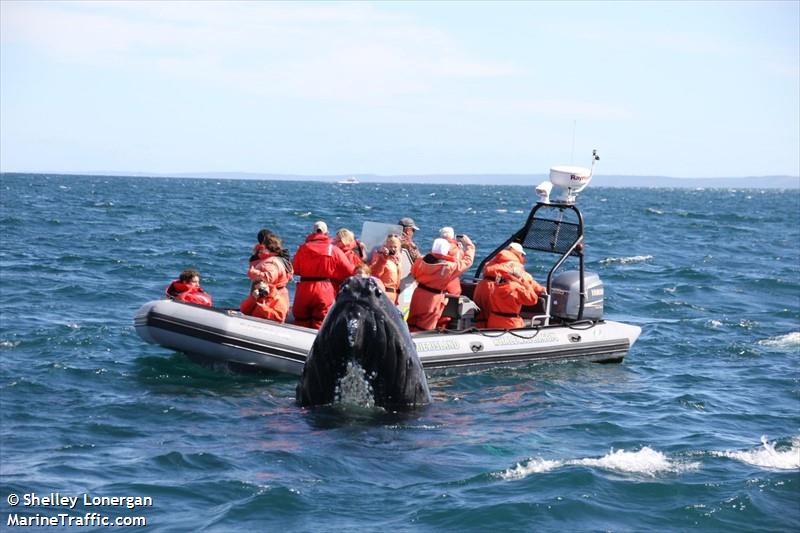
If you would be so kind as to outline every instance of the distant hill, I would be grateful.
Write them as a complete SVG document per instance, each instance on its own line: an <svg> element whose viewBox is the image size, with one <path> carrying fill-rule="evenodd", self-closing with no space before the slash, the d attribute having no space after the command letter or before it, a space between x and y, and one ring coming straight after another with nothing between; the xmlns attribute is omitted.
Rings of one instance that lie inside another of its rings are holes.
<svg viewBox="0 0 800 533"><path fill-rule="evenodd" d="M548 178L546 174L410 174L396 175L358 174L332 175L305 175L238 172L200 172L179 173L113 172L67 173L59 172L39 172L30 174L63 175L91 175L182 178L231 179L242 179L284 181L311 181L334 182L354 176L362 183L406 183L492 185L523 185L534 186ZM596 175L593 179L591 186L625 188L637 187L656 188L759 188L800 189L800 176L771 176L700 178L677 178L662 176L630 176ZM19 174L8 172L4 174Z"/></svg>
<svg viewBox="0 0 800 533"><path fill-rule="evenodd" d="M336 181L353 176L363 183L417 183L440 184L481 184L504 185L535 185L548 178L545 174L450 174L422 175L418 174L398 175L357 174L317 176L302 175L225 172L200 172L172 175L183 177L198 177L222 179L249 179L307 181ZM695 188L800 188L800 176L764 176L729 178L724 177L714 178L676 178L661 176L624 176L596 175L592 182L592 187L611 187L628 188L632 187Z"/></svg>

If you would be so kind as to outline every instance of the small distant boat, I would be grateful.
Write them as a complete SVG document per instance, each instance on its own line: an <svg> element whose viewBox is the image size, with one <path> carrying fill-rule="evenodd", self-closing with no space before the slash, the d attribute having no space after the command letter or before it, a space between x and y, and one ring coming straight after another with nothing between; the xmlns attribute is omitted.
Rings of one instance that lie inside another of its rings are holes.
<svg viewBox="0 0 800 533"><path fill-rule="evenodd" d="M350 177L345 179L337 181L338 184L360 184L359 180L355 177Z"/></svg>

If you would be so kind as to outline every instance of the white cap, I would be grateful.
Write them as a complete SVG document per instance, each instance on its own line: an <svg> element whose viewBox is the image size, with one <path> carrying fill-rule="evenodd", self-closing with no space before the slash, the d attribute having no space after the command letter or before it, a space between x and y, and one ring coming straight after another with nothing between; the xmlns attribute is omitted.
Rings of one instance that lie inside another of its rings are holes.
<svg viewBox="0 0 800 533"><path fill-rule="evenodd" d="M519 243L511 243L508 247L508 249L512 250L524 256L526 253L523 248Z"/></svg>
<svg viewBox="0 0 800 533"><path fill-rule="evenodd" d="M431 252L436 254L443 255L448 255L450 248L450 243L446 239L442 238L438 238L434 240Z"/></svg>
<svg viewBox="0 0 800 533"><path fill-rule="evenodd" d="M454 229L451 227L442 227L439 232L440 233L440 237L447 239L454 239L455 235Z"/></svg>
<svg viewBox="0 0 800 533"><path fill-rule="evenodd" d="M323 221L316 221L313 226L314 232L317 233L327 234L328 233L328 229L327 224Z"/></svg>

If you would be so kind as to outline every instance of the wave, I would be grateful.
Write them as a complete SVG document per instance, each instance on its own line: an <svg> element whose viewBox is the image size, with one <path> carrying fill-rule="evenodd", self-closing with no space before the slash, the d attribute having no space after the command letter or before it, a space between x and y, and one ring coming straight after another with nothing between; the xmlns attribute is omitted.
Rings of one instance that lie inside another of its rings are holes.
<svg viewBox="0 0 800 533"><path fill-rule="evenodd" d="M765 435L761 437L762 447L747 451L732 451L714 452L712 455L720 457L726 457L755 466L771 469L784 470L791 470L800 469L800 437L795 437L792 441L791 445L788 449L776 450L775 443L770 443Z"/></svg>
<svg viewBox="0 0 800 533"><path fill-rule="evenodd" d="M514 467L497 474L500 478L508 480L515 479L521 479L531 474L547 472L565 466L586 466L595 467L622 472L648 475L653 477L660 473L669 472L679 472L698 468L700 463L684 463L670 459L664 454L646 446L637 451L629 452L622 449L616 451L612 449L607 455L599 458L587 458L571 460L557 460L531 459L524 463L519 463Z"/></svg>
<svg viewBox="0 0 800 533"><path fill-rule="evenodd" d="M782 348L794 348L800 346L800 332L792 332L784 335L758 341L758 344L765 346L770 346Z"/></svg>
<svg viewBox="0 0 800 533"><path fill-rule="evenodd" d="M651 207L648 207L645 211L646 213L660 215L664 214L664 211L659 210Z"/></svg>
<svg viewBox="0 0 800 533"><path fill-rule="evenodd" d="M623 264L637 263L649 261L655 258L651 255L645 255L643 256L615 257L611 257L604 259L599 262L602 265L607 265L616 263Z"/></svg>

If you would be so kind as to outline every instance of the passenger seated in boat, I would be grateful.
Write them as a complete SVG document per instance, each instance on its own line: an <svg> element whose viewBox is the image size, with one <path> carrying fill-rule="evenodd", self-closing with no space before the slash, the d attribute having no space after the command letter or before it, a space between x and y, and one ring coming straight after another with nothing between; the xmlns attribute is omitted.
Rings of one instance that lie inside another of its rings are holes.
<svg viewBox="0 0 800 533"><path fill-rule="evenodd" d="M292 309L295 319L295 324L315 329L319 329L336 295L334 283L339 283L353 274L354 266L341 250L329 239L327 224L323 221L314 222L312 233L307 236L306 241L298 249L292 262L295 274L300 276Z"/></svg>
<svg viewBox="0 0 800 533"><path fill-rule="evenodd" d="M284 300L287 310L289 306L289 296L287 285L292 279L294 274L292 265L290 261L288 252L284 249L281 238L273 232L264 238L261 251L250 265L248 272L248 276L252 281L261 280L268 284L271 292L275 297Z"/></svg>
<svg viewBox="0 0 800 533"><path fill-rule="evenodd" d="M400 259L401 241L399 236L395 235L391 235L387 237L383 247L376 252L370 265L373 276L380 280L385 288L388 297L396 306L399 298L399 290L401 279L401 266Z"/></svg>
<svg viewBox="0 0 800 533"><path fill-rule="evenodd" d="M517 243L512 243L505 249L501 251L488 262L484 268L483 272L483 276L476 286L472 297L473 301L481 309L476 316L476 327L481 328L486 328L488 319L491 312L491 303L490 296L495 284L496 278L506 272L511 270L520 264L520 258L524 258L525 253L521 245Z"/></svg>
<svg viewBox="0 0 800 533"><path fill-rule="evenodd" d="M213 305L211 296L200 287L200 273L196 270L188 269L181 272L178 279L173 281L166 289L166 296L177 301L192 303L210 307Z"/></svg>
<svg viewBox="0 0 800 533"><path fill-rule="evenodd" d="M411 332L432 329L436 327L446 306L446 288L453 279L458 279L462 273L470 268L473 262L475 253L475 246L465 234L462 238L465 248L463 255L458 261L454 261L449 254L451 244L446 239L438 238L434 242L430 253L418 259L413 265L411 271L418 284L411 301L408 319L409 328Z"/></svg>
<svg viewBox="0 0 800 533"><path fill-rule="evenodd" d="M538 284L529 273L525 271L523 266L525 253L521 246L513 242L507 249L514 256L509 258L505 267L496 270L495 282L489 293L489 310L486 327L496 329L515 329L524 327L524 321L519 314L523 305L536 305L539 295L547 293L545 288Z"/></svg>
<svg viewBox="0 0 800 533"><path fill-rule="evenodd" d="M269 284L262 280L254 280L251 285L251 291L247 298L240 303L240 310L243 314L256 317L283 323L288 313L289 307L288 297L284 299L279 293L279 291L271 289Z"/></svg>
<svg viewBox="0 0 800 533"><path fill-rule="evenodd" d="M409 257L412 264L421 256L417 245L413 240L414 233L419 230L412 218L408 217L403 217L398 221L398 225L402 226L403 230L401 236L400 236L402 248L408 251Z"/></svg>

